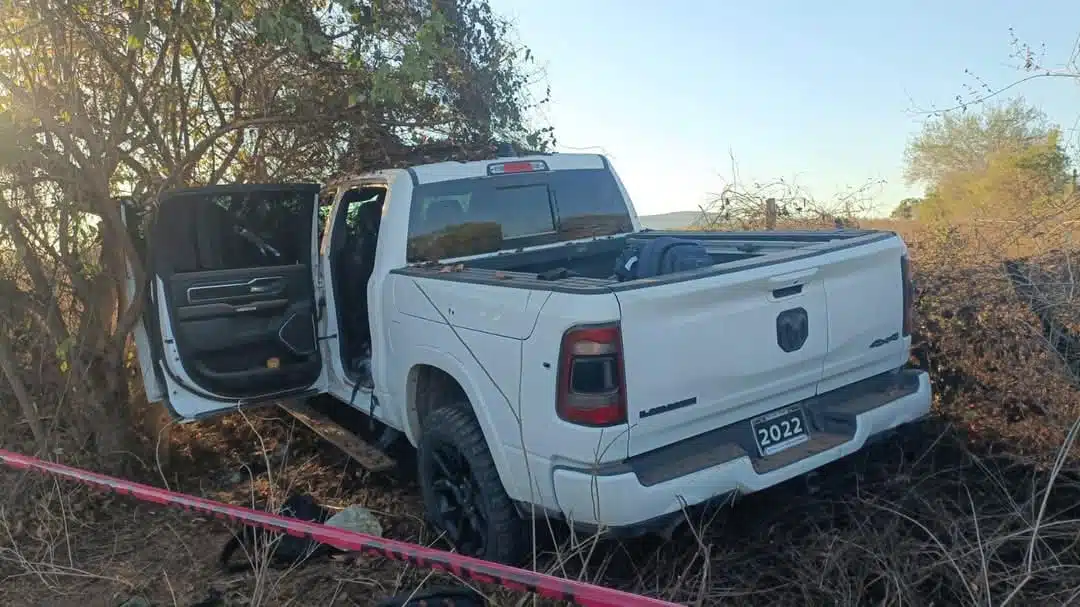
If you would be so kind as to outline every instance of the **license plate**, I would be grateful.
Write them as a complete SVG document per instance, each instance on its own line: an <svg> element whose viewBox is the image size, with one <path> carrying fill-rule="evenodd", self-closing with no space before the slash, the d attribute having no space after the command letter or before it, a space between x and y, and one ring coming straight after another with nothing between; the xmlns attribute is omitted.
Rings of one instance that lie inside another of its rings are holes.
<svg viewBox="0 0 1080 607"><path fill-rule="evenodd" d="M791 406L782 409L776 410L752 419L751 426L761 456L770 456L809 440L809 435L803 410L798 406Z"/></svg>

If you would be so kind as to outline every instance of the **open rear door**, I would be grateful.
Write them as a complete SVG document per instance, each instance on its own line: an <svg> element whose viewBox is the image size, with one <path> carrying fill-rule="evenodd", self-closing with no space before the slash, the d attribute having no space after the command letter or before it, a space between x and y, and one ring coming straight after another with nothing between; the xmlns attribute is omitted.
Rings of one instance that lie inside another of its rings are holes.
<svg viewBox="0 0 1080 607"><path fill-rule="evenodd" d="M171 191L162 196L151 227L147 252L151 289L144 320L149 339L140 346L140 361L151 359L174 415L193 420L246 405L325 392L326 381L317 332L316 306L318 185L309 184L219 186Z"/></svg>

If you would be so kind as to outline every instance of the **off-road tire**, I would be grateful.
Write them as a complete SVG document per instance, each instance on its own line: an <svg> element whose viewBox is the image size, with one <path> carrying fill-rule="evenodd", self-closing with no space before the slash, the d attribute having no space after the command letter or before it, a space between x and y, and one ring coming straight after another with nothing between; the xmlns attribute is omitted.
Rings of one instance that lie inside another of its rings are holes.
<svg viewBox="0 0 1080 607"><path fill-rule="evenodd" d="M479 502L486 516L486 528L483 554L473 555L485 560L512 565L519 565L529 554L526 527L514 504L505 491L480 426L469 410L467 404L437 408L427 415L423 423L423 432L418 445L418 478L424 503L425 518L440 532L436 523L438 507L432 486L434 477L433 462L430 451L437 445L454 448L467 463L479 494Z"/></svg>

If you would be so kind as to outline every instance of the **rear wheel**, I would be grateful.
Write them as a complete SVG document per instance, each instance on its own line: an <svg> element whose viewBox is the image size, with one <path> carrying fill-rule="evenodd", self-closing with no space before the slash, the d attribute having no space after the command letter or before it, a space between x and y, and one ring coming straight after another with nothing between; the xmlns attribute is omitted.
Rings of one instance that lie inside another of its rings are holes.
<svg viewBox="0 0 1080 607"><path fill-rule="evenodd" d="M418 472L427 520L463 554L501 563L516 564L522 561L527 553L525 525L503 487L482 432L476 420L464 407L446 407L431 412L424 421L424 431L418 445Z"/></svg>

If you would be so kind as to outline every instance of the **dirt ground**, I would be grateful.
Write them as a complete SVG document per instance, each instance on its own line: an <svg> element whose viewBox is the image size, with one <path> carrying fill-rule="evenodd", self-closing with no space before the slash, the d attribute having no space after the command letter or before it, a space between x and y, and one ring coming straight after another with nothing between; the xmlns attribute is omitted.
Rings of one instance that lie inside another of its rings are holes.
<svg viewBox="0 0 1080 607"><path fill-rule="evenodd" d="M1066 604L1077 589L1080 487L1075 475L1060 473L1047 494L1048 468L994 455L997 448L934 418L804 478L741 499L733 509L705 514L673 541L653 539L573 543L557 525L540 543L539 569L691 604L730 605L987 604L987 596L997 601L1019 587L1018 604ZM216 559L231 532L220 522L40 478L5 472L2 486L14 488L0 516L0 604L74 606L372 605L391 594L455 581L384 559L368 557L316 561L294 571L224 574ZM375 475L359 470L334 449L275 409L240 414L181 432L170 465L170 488L231 503L261 506L294 491L306 491L331 506L363 505L377 514L388 537L439 545L419 520L419 497L406 460L397 474ZM493 605L513 604L519 597L484 587ZM164 485L154 466L147 464L144 481ZM44 496L34 501L18 500L19 494Z"/></svg>
<svg viewBox="0 0 1080 607"><path fill-rule="evenodd" d="M102 494L68 483L8 473L2 485L28 487L26 493L46 494L38 503L10 502L2 520L11 527L8 539L21 539L0 562L0 605L119 605L138 596L154 605L265 605L310 604L367 605L376 597L394 594L415 575L396 564L363 556L350 562L322 561L288 572L222 574L217 557L232 533L226 523L113 495ZM359 503L376 513L388 537L421 539L422 533L417 493L407 478L371 477L282 412L271 408L226 418L203 427L182 431L177 452L170 457L170 489L225 502L260 508L279 505L289 493L305 492L334 507ZM167 484L153 466L146 466L146 477L137 480L161 486ZM21 521L25 527L16 529L11 521Z"/></svg>

